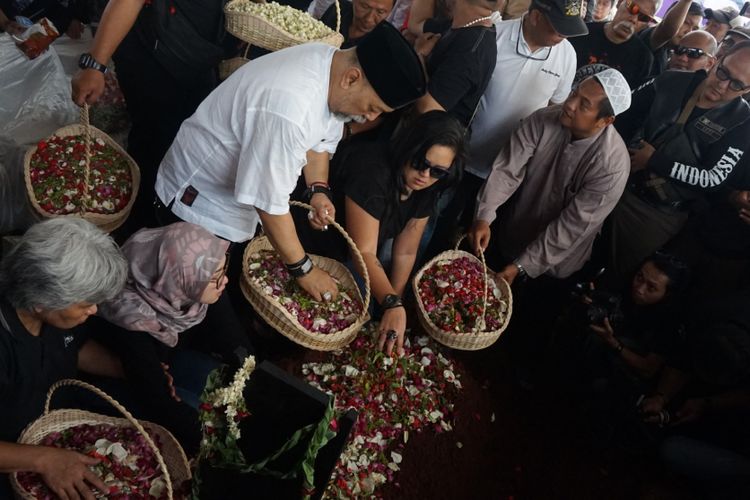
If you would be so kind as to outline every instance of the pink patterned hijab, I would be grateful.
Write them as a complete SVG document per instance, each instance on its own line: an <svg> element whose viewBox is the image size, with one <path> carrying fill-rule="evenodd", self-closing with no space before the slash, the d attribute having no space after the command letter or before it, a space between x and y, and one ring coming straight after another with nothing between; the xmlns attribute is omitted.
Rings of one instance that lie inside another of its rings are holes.
<svg viewBox="0 0 750 500"><path fill-rule="evenodd" d="M230 244L199 226L190 223L180 222L161 228L140 230L131 236L121 248L129 263L129 277L124 289L118 297L99 306L99 315L111 322L128 330L147 332L168 346L174 347L177 343L179 333L201 322L204 318L208 306L198 301L220 264Z"/></svg>

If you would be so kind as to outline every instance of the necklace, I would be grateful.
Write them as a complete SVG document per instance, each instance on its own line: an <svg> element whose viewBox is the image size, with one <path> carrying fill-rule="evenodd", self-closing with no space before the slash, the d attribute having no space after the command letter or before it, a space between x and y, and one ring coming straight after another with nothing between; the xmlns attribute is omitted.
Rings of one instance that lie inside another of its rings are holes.
<svg viewBox="0 0 750 500"><path fill-rule="evenodd" d="M466 28L485 21L490 21L494 22L501 19L501 15L498 11L494 11L491 15L478 18L463 25L459 27L459 29Z"/></svg>

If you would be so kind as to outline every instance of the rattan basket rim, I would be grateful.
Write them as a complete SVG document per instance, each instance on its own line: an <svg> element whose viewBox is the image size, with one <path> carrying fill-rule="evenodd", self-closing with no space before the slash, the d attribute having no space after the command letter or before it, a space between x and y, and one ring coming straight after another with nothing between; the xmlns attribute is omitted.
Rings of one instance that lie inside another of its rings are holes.
<svg viewBox="0 0 750 500"><path fill-rule="evenodd" d="M130 168L131 176L131 195L125 207L116 213L110 214L103 214L91 212L64 214L54 214L46 211L39 203L34 193L33 184L31 180L31 159L38 149L38 144L33 145L28 148L24 156L24 180L29 202L37 213L44 218L50 218L70 216L83 218L99 226L104 226L110 231L122 224L131 211L139 190L140 180L140 170L134 159L115 141L108 134L89 124L79 123L64 126L56 130L52 136L63 137L85 134L87 126L92 139L100 139L110 146L123 156Z"/></svg>

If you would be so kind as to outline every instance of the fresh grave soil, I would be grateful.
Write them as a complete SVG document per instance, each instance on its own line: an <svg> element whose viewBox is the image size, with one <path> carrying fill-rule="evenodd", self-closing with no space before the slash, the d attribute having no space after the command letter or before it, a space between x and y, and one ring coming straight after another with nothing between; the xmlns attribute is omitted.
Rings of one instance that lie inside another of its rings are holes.
<svg viewBox="0 0 750 500"><path fill-rule="evenodd" d="M627 438L622 436L603 438L594 430L580 403L572 400L565 379L557 377L552 368L532 391L523 389L515 381L504 335L495 344L481 351L467 352L445 348L443 354L453 361L463 387L456 395L453 431L437 434L431 431L410 434L395 481L378 489L376 493L384 499L488 499L509 500L532 499L629 499L690 500L697 497L681 482L667 475L654 452L628 446ZM298 346L264 324L255 314L239 292L230 288L230 295L261 358L268 359L289 373L300 376L302 363L322 361L327 355ZM411 335L422 334L414 310L408 310Z"/></svg>

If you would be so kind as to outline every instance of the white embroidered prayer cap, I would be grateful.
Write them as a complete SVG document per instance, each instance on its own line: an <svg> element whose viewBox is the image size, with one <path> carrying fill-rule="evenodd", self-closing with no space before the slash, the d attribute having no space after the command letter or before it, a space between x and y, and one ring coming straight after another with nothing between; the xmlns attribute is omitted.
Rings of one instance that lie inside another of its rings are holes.
<svg viewBox="0 0 750 500"><path fill-rule="evenodd" d="M602 86L609 100L616 116L628 109L631 104L631 90L625 78L618 70L611 68L607 68L593 75Z"/></svg>

